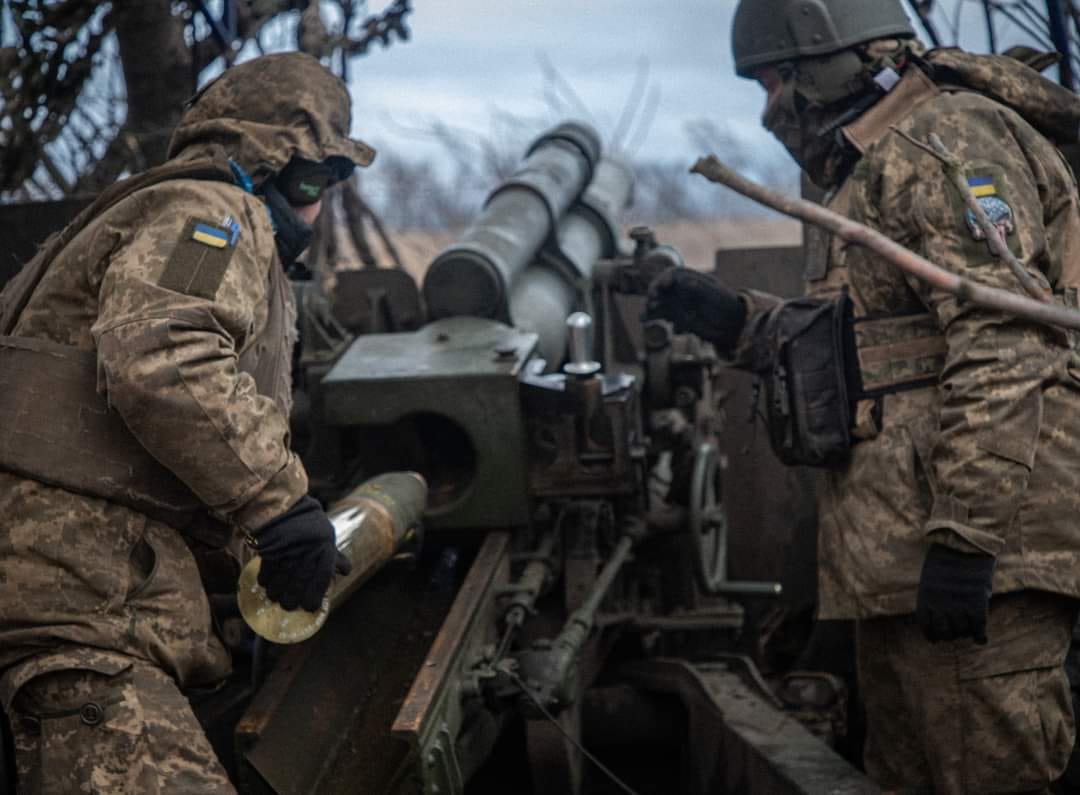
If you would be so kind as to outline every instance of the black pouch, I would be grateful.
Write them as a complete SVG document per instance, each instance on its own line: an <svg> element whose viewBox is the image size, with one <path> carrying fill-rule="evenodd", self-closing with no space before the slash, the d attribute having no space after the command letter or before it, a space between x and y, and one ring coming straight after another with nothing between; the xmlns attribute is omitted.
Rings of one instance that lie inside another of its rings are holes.
<svg viewBox="0 0 1080 795"><path fill-rule="evenodd" d="M766 400L766 417L772 448L782 462L789 465L830 466L846 461L851 445L852 408L849 398L846 351L849 345L851 305L846 295L839 300L807 298L786 301L773 311L765 329L771 354L769 367L759 375L764 383Z"/></svg>

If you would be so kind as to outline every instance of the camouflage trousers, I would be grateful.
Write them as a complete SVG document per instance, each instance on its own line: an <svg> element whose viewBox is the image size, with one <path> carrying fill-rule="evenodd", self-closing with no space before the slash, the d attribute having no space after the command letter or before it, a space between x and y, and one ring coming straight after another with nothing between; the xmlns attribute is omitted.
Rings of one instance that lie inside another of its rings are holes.
<svg viewBox="0 0 1080 795"><path fill-rule="evenodd" d="M126 670L111 675L91 670L68 669L44 674L29 681L17 692L10 717L14 736L19 795L67 795L75 793L160 795L166 793L214 794L235 792L186 700L170 676L151 665L135 660Z"/></svg>
<svg viewBox="0 0 1080 795"><path fill-rule="evenodd" d="M1063 774L1073 747L1075 733L1069 686L1063 666L1076 616L1076 603L1068 598L1035 591L1023 591L992 598L988 627L989 645L979 646L969 640L930 644L910 615L857 621L858 676L867 716L867 738L863 756L868 773L887 791L899 793L937 793L941 795L988 795L992 793L1042 793Z"/></svg>

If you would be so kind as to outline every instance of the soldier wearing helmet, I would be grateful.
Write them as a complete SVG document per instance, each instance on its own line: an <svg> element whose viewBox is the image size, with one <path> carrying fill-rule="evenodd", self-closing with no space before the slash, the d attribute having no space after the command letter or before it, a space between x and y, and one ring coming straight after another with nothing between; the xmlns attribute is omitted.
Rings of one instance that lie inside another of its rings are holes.
<svg viewBox="0 0 1080 795"><path fill-rule="evenodd" d="M766 387L772 445L787 463L820 465L827 470L819 502L819 617L856 620L859 686L867 712L866 770L887 790L952 793L1042 792L1063 773L1075 739L1069 688L1063 668L1080 593L1080 363L1070 334L969 303L904 275L866 250L808 228L806 298L790 301L747 290L737 292L702 274L669 270L650 289L650 312L713 342L736 366L758 373ZM1024 289L1009 267L990 252L984 232L927 140L935 132L962 163L967 186L1028 272L1056 303L1075 306L1080 285L1080 211L1076 183L1056 145L1076 142L1080 100L1011 58L922 49L898 0L742 0L734 18L734 49L737 73L760 82L768 94L763 122L823 190L830 208L878 230L966 279L1019 293Z"/></svg>
<svg viewBox="0 0 1080 795"><path fill-rule="evenodd" d="M263 557L261 584L286 608L318 609L339 560L331 524L308 490L307 475L289 446L290 374L296 315L285 270L306 246L324 189L371 162L374 151L349 137L350 101L345 85L310 56L287 52L233 66L194 97L174 134L167 163L112 186L32 260L0 296L0 372L19 409L0 423L0 698L13 726L20 791L143 793L178 791L213 793L234 791L181 690L216 684L230 671L229 654L214 630L200 568L224 570L223 592L235 591L235 559L249 541Z"/></svg>

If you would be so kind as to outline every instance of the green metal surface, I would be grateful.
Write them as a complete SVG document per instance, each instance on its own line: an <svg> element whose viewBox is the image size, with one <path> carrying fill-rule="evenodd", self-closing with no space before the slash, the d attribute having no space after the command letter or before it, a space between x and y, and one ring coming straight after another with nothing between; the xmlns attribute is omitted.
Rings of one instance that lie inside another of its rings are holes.
<svg viewBox="0 0 1080 795"><path fill-rule="evenodd" d="M426 517L427 527L486 528L519 525L528 520L527 486L524 429L518 379L536 347L536 335L515 330L496 321L460 316L439 321L412 333L360 336L321 383L325 393L327 423L335 427L401 428L400 447L404 450L412 443L426 460L405 462L425 476L432 487L432 505ZM406 438L416 417L431 432L416 439ZM438 471L445 462L453 462L454 472Z"/></svg>

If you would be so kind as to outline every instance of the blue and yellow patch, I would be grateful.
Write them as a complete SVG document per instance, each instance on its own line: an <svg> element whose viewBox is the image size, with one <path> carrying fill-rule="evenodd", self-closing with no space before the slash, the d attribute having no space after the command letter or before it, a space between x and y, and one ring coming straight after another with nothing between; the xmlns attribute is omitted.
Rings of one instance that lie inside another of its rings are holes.
<svg viewBox="0 0 1080 795"><path fill-rule="evenodd" d="M230 232L204 223L195 223L192 233L191 239L217 249L224 248L230 244Z"/></svg>
<svg viewBox="0 0 1080 795"><path fill-rule="evenodd" d="M975 198L981 198L988 197L997 195L997 190L992 176L976 176L967 178L968 185Z"/></svg>
<svg viewBox="0 0 1080 795"><path fill-rule="evenodd" d="M203 219L189 218L180 234L180 238L170 254L158 283L163 288L188 295L201 297L213 300L228 268L240 230L239 226L230 215L220 223L213 223Z"/></svg>
<svg viewBox="0 0 1080 795"><path fill-rule="evenodd" d="M967 185L991 223L1006 240L1016 232L1015 216L1012 208L998 190L994 177L990 175L967 176ZM965 208L964 218L972 238L977 241L984 241L986 236L971 209Z"/></svg>

